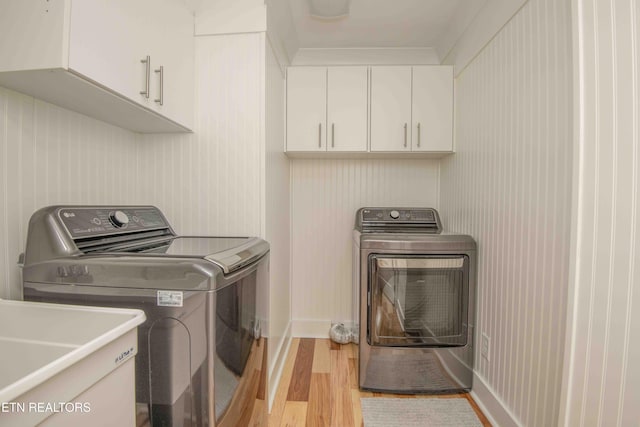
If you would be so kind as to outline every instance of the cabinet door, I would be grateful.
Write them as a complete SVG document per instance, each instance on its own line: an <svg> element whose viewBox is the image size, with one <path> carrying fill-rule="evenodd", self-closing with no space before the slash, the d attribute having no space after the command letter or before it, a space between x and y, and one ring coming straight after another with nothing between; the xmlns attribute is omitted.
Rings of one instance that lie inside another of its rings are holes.
<svg viewBox="0 0 640 427"><path fill-rule="evenodd" d="M385 66L385 67L371 67L371 94L370 129L371 151L411 151L411 67L403 67Z"/></svg>
<svg viewBox="0 0 640 427"><path fill-rule="evenodd" d="M327 77L327 151L350 151L365 152L367 148L367 67L329 67Z"/></svg>
<svg viewBox="0 0 640 427"><path fill-rule="evenodd" d="M149 21L144 19L149 5L148 1L110 0L74 0L71 7L69 46L69 69L137 103L147 106L153 102L138 93L144 90L145 65L140 62L148 54L149 34L147 28Z"/></svg>
<svg viewBox="0 0 640 427"><path fill-rule="evenodd" d="M421 151L449 152L453 150L452 136L453 122L453 69L449 66L421 66L413 68L412 124L412 151Z"/></svg>
<svg viewBox="0 0 640 427"><path fill-rule="evenodd" d="M94 82L119 94L136 103L152 110L187 128L193 127L194 82L194 53L193 16L184 5L173 0L74 0L72 4L69 45L69 68ZM148 74L147 64L140 62L148 55L150 59ZM162 65L162 71L162 80L159 71ZM148 90L148 94L140 94Z"/></svg>
<svg viewBox="0 0 640 427"><path fill-rule="evenodd" d="M183 4L174 0L145 0L154 3L148 13L148 19L154 23L153 28L149 28L149 50L151 57L151 69L150 98L153 104L152 108L164 116L189 128L193 128L194 94L194 51L193 16ZM162 80L160 76L160 66L162 66ZM162 93L162 105L159 101Z"/></svg>
<svg viewBox="0 0 640 427"><path fill-rule="evenodd" d="M326 151L326 107L327 71L326 67L290 67L287 71L287 151Z"/></svg>
<svg viewBox="0 0 640 427"><path fill-rule="evenodd" d="M55 1L51 2L19 0L2 0L0 4L0 72L13 71L46 69L67 67L66 44L68 30L66 26L67 22L68 6L67 1Z"/></svg>

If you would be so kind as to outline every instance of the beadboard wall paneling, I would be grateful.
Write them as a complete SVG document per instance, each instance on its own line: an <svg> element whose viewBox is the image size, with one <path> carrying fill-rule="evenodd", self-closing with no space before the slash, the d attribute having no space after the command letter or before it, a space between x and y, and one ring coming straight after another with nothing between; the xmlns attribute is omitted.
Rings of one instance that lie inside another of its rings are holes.
<svg viewBox="0 0 640 427"><path fill-rule="evenodd" d="M290 166L288 157L284 154L285 86L285 76L270 43L267 40L265 54L265 97L266 101L265 118L266 143L265 166L266 170L264 183L265 205L264 235L270 244L270 289L268 366L270 378L278 377L285 361L290 338L291 304L290 269ZM274 380L269 383L271 397L275 396L278 381Z"/></svg>
<svg viewBox="0 0 640 427"><path fill-rule="evenodd" d="M136 134L12 91L0 87L0 281L0 298L21 298L21 276L17 264L18 256L24 249L29 218L35 210L48 205L59 204L121 204L136 203L143 191L136 183L139 160L136 142Z"/></svg>
<svg viewBox="0 0 640 427"><path fill-rule="evenodd" d="M441 160L441 213L450 230L475 236L479 246L477 327L476 332L476 372L490 393L476 396L490 407L496 402L503 402L510 419L495 419L499 425L519 424L533 426L556 425L559 413L570 248L572 177L572 76L571 3L551 0L530 0L456 79L456 154ZM480 355L481 333L490 337L489 358Z"/></svg>
<svg viewBox="0 0 640 427"><path fill-rule="evenodd" d="M640 343L637 338L640 327L640 233L639 229L640 201L639 149L640 105L640 7L636 1L603 2L592 0L574 0L573 8L577 25L575 32L577 63L575 68L577 117L576 186L576 235L569 306L567 348L563 402L566 408L561 419L562 425L619 426L638 425L640 418L639 396L640 392Z"/></svg>
<svg viewBox="0 0 640 427"><path fill-rule="evenodd" d="M210 235L261 235L261 158L264 148L263 123L261 119L263 97L261 76L264 69L264 33L253 33L226 36L196 37L196 74L195 78L196 96L196 118L193 134L141 135L142 170L145 176L154 177L153 181L145 183L145 200L151 200L161 208L179 234Z"/></svg>
<svg viewBox="0 0 640 427"><path fill-rule="evenodd" d="M491 42L493 38L513 16L517 14L519 10L528 0L484 0L482 6L469 24L450 50L444 49L444 45L438 46L438 54L442 59L441 63L454 66L454 72L456 76L463 71L466 66L473 61L478 53L482 51L487 44Z"/></svg>
<svg viewBox="0 0 640 427"><path fill-rule="evenodd" d="M331 320L351 321L352 237L356 209L366 206L425 206L438 208L439 164L437 160L377 160L291 159L291 199L292 243L291 248L292 278L292 305L293 331L295 336L327 336Z"/></svg>

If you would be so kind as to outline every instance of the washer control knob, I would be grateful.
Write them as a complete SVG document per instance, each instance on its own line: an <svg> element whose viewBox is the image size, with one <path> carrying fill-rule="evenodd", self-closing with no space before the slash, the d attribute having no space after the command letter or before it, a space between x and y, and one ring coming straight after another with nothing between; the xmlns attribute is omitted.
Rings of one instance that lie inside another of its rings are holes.
<svg viewBox="0 0 640 427"><path fill-rule="evenodd" d="M125 212L118 210L117 211L111 212L109 215L109 219L112 224L117 228L121 228L126 226L129 222L129 218Z"/></svg>
<svg viewBox="0 0 640 427"><path fill-rule="evenodd" d="M397 210L392 210L390 213L390 217L393 219L397 219L399 218L400 214Z"/></svg>

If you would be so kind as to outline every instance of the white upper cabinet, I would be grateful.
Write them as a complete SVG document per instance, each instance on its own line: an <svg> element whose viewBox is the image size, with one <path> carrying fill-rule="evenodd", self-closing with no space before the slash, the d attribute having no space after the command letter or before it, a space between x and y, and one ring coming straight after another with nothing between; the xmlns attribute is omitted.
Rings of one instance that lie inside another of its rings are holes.
<svg viewBox="0 0 640 427"><path fill-rule="evenodd" d="M327 151L363 152L367 150L367 67L328 67L327 103Z"/></svg>
<svg viewBox="0 0 640 427"><path fill-rule="evenodd" d="M370 127L371 143L371 152L380 151L395 152L411 150L411 67L397 66L377 66L371 68L371 123Z"/></svg>
<svg viewBox="0 0 640 427"><path fill-rule="evenodd" d="M88 77L105 87L130 99L145 103L145 98L139 94L144 84L141 80L144 65L140 63L143 54L148 56L152 38L148 29L140 26L150 26L146 20L142 20L148 6L145 1L110 0L76 0L71 3L69 48L67 68L75 73Z"/></svg>
<svg viewBox="0 0 640 427"><path fill-rule="evenodd" d="M453 69L449 66L414 66L412 70L412 146L412 151L447 152L453 151Z"/></svg>
<svg viewBox="0 0 640 427"><path fill-rule="evenodd" d="M143 132L185 132L193 128L194 85L194 59L193 16L179 0L3 0L3 12L0 16L0 85L19 91L61 106L134 131Z"/></svg>
<svg viewBox="0 0 640 427"><path fill-rule="evenodd" d="M392 152L410 151L415 152L452 152L453 142L452 136L453 120L453 69L449 66L381 67L371 68L371 151Z"/></svg>
<svg viewBox="0 0 640 427"><path fill-rule="evenodd" d="M287 136L286 151L294 156L334 156L338 154L370 156L419 156L436 157L453 152L453 69L449 66L337 66L333 67L289 67L287 74Z"/></svg>
<svg viewBox="0 0 640 427"><path fill-rule="evenodd" d="M152 35L151 46L151 67L150 98L158 112L176 122L184 124L189 128L193 128L194 112L194 75L195 57L194 18L191 12L186 9L183 1L169 0L146 0L150 2L148 12L149 20L154 24L147 34ZM160 72L162 66L162 77ZM162 3L162 7L157 6Z"/></svg>
<svg viewBox="0 0 640 427"><path fill-rule="evenodd" d="M327 89L327 67L290 67L287 71L287 151L326 151L327 131L326 123Z"/></svg>
<svg viewBox="0 0 640 427"><path fill-rule="evenodd" d="M352 152L361 152L367 150L367 67L290 67L287 72L287 152L329 152L333 151Z"/></svg>

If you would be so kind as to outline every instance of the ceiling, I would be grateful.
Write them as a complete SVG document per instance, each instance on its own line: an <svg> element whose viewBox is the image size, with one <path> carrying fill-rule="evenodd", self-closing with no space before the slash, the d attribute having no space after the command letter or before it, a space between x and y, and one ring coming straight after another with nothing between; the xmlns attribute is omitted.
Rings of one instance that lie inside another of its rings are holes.
<svg viewBox="0 0 640 427"><path fill-rule="evenodd" d="M345 0L179 0L197 15L206 11L225 11L226 16L240 15L267 6L268 19L272 28L277 32L289 57L294 57L299 49L344 49L393 48L432 49L440 61L444 59L473 21L482 14L484 20L501 20L503 16L494 16L495 10L509 10L520 6L524 0L349 0L349 12L345 17L322 19L311 15L310 2L332 6Z"/></svg>
<svg viewBox="0 0 640 427"><path fill-rule="evenodd" d="M350 0L350 12L345 18L321 19L311 16L309 0L281 0L287 2L297 37L298 48L355 48L430 47L436 49L442 58L455 43L479 11L485 4L487 0ZM338 0L314 0L312 1L333 3Z"/></svg>

